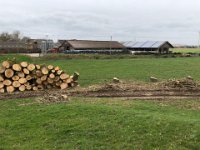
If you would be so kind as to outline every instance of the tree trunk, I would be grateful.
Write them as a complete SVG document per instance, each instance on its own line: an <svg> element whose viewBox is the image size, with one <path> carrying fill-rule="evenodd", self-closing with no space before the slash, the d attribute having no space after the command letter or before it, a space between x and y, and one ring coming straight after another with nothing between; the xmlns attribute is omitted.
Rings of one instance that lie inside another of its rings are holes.
<svg viewBox="0 0 200 150"><path fill-rule="evenodd" d="M79 73L77 72L75 72L72 78L74 80L72 81L77 81L79 77Z"/></svg>
<svg viewBox="0 0 200 150"><path fill-rule="evenodd" d="M8 93L13 93L15 90L16 89L12 86L8 86L7 85L6 90Z"/></svg>
<svg viewBox="0 0 200 150"><path fill-rule="evenodd" d="M60 76L60 79L64 80L69 78L70 76L64 73L63 72Z"/></svg>
<svg viewBox="0 0 200 150"><path fill-rule="evenodd" d="M0 89L4 87L4 86L3 82L0 82Z"/></svg>
<svg viewBox="0 0 200 150"><path fill-rule="evenodd" d="M7 86L9 86L13 83L9 80L7 79L3 81L3 84Z"/></svg>
<svg viewBox="0 0 200 150"><path fill-rule="evenodd" d="M0 75L0 82L4 81L4 77Z"/></svg>
<svg viewBox="0 0 200 150"><path fill-rule="evenodd" d="M50 70L54 69L54 66L50 65L46 68L48 68Z"/></svg>
<svg viewBox="0 0 200 150"><path fill-rule="evenodd" d="M25 78L20 78L19 81L20 84L25 84L27 81L27 79Z"/></svg>
<svg viewBox="0 0 200 150"><path fill-rule="evenodd" d="M22 92L26 90L26 89L25 85L21 85L19 88L20 89L18 90Z"/></svg>
<svg viewBox="0 0 200 150"><path fill-rule="evenodd" d="M20 63L21 67L26 68L28 65L28 63L26 62L22 62Z"/></svg>
<svg viewBox="0 0 200 150"><path fill-rule="evenodd" d="M6 69L4 66L0 65L0 73L4 73Z"/></svg>
<svg viewBox="0 0 200 150"><path fill-rule="evenodd" d="M48 76L52 79L56 78L54 77L56 76L52 73Z"/></svg>
<svg viewBox="0 0 200 150"><path fill-rule="evenodd" d="M30 75L30 71L26 68L24 68L23 71L23 73L28 75L29 73Z"/></svg>
<svg viewBox="0 0 200 150"><path fill-rule="evenodd" d="M42 67L42 69L41 70L44 75L46 75L50 72L49 71L46 67Z"/></svg>
<svg viewBox="0 0 200 150"><path fill-rule="evenodd" d="M5 93L5 89L4 88L0 88L0 93Z"/></svg>
<svg viewBox="0 0 200 150"><path fill-rule="evenodd" d="M68 86L68 84L66 83L62 83L60 86L61 90L63 90L67 88Z"/></svg>
<svg viewBox="0 0 200 150"><path fill-rule="evenodd" d="M12 64L10 61L3 61L2 64L2 66L8 69L9 68L13 65Z"/></svg>
<svg viewBox="0 0 200 150"><path fill-rule="evenodd" d="M5 77L8 78L12 78L14 74L14 71L11 69L6 69L5 73Z"/></svg>
<svg viewBox="0 0 200 150"><path fill-rule="evenodd" d="M13 82L14 81L18 81L19 80L19 76L17 75L16 75L12 77Z"/></svg>
<svg viewBox="0 0 200 150"><path fill-rule="evenodd" d="M30 72L31 71L35 70L35 67L37 67L33 64L29 64L27 68Z"/></svg>
<svg viewBox="0 0 200 150"><path fill-rule="evenodd" d="M26 75L22 72L18 72L17 74L20 78L24 78L25 76Z"/></svg>
<svg viewBox="0 0 200 150"><path fill-rule="evenodd" d="M14 71L16 71L20 72L22 69L20 65L18 64L13 64L12 68L13 68Z"/></svg>
<svg viewBox="0 0 200 150"><path fill-rule="evenodd" d="M21 86L20 82L19 81L15 81L12 83L13 87L17 88Z"/></svg>

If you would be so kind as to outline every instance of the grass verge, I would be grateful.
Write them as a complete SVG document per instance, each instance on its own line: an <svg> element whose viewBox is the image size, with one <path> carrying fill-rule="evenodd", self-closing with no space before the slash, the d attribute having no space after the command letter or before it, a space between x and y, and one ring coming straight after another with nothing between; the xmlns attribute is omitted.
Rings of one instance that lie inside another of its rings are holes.
<svg viewBox="0 0 200 150"><path fill-rule="evenodd" d="M51 104L45 105L43 104L19 105L33 102L33 100L28 99L12 101L0 101L0 149L200 149L200 109L188 107L191 103L200 106L200 100L181 100L181 103L172 101L163 103L156 101L127 100L123 99L97 99L73 98L69 103Z"/></svg>

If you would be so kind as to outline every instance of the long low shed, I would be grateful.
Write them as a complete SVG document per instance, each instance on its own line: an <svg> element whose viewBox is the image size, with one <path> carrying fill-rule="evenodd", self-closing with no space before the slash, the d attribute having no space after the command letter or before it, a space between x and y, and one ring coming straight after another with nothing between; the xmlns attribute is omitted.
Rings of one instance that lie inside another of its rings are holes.
<svg viewBox="0 0 200 150"><path fill-rule="evenodd" d="M120 43L116 41L100 41L84 40L59 40L59 41L61 44L61 46L59 46L65 50L121 50L126 48Z"/></svg>
<svg viewBox="0 0 200 150"><path fill-rule="evenodd" d="M138 52L152 52L156 53L154 52L159 53L169 53L169 49L174 47L171 45L173 44L171 44L167 41L151 41L141 42L137 42L127 41L129 42L125 42L121 43L128 49L136 52L140 51Z"/></svg>

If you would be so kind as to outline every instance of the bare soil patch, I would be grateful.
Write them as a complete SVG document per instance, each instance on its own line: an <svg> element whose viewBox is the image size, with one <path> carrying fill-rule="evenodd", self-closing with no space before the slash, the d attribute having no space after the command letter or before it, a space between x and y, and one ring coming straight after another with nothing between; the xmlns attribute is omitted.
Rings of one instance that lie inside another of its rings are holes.
<svg viewBox="0 0 200 150"><path fill-rule="evenodd" d="M90 86L85 88L79 87L73 88L75 89L59 90L51 90L39 91L23 92L19 92L8 94L5 93L0 95L0 100L24 98L37 97L39 98L41 102L51 102L64 101L64 98L67 102L67 96L82 97L124 97L129 98L127 97L138 99L165 99L196 98L200 98L200 87L198 83L191 79L188 79L184 78L186 79L175 80L175 79L162 82L154 83L148 83L128 81L122 81L118 83L113 83L113 82L95 85Z"/></svg>

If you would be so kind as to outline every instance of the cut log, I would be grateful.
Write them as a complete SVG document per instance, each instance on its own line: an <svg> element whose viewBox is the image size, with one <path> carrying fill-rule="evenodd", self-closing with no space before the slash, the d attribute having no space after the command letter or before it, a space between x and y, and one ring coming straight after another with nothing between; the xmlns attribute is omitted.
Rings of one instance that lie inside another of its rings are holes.
<svg viewBox="0 0 200 150"><path fill-rule="evenodd" d="M60 78L59 76L55 76L54 81L57 82L61 79Z"/></svg>
<svg viewBox="0 0 200 150"><path fill-rule="evenodd" d="M60 70L60 69L58 66L53 69L56 71Z"/></svg>
<svg viewBox="0 0 200 150"><path fill-rule="evenodd" d="M27 90L31 90L32 88L32 86L31 85L27 85L26 88Z"/></svg>
<svg viewBox="0 0 200 150"><path fill-rule="evenodd" d="M36 71L36 76L38 77L42 77L42 72L39 70Z"/></svg>
<svg viewBox="0 0 200 150"><path fill-rule="evenodd" d="M78 82L76 81L74 82L69 83L67 84L71 87L75 87L78 86Z"/></svg>
<svg viewBox="0 0 200 150"><path fill-rule="evenodd" d="M39 70L41 69L41 66L40 65L36 65L36 69Z"/></svg>
<svg viewBox="0 0 200 150"><path fill-rule="evenodd" d="M18 81L19 80L19 76L17 75L16 75L12 77L13 82L14 81Z"/></svg>
<svg viewBox="0 0 200 150"><path fill-rule="evenodd" d="M60 86L62 83L62 81L59 81L55 83L56 85L56 86L60 87Z"/></svg>
<svg viewBox="0 0 200 150"><path fill-rule="evenodd" d="M48 68L44 67L42 67L41 70L44 75L47 75L49 72Z"/></svg>
<svg viewBox="0 0 200 150"><path fill-rule="evenodd" d="M3 61L2 64L2 66L8 69L9 68L13 65L12 64L10 61Z"/></svg>
<svg viewBox="0 0 200 150"><path fill-rule="evenodd" d="M27 75L26 78L27 82L28 81L32 79L32 76L31 75Z"/></svg>
<svg viewBox="0 0 200 150"><path fill-rule="evenodd" d="M30 72L27 68L23 68L23 73L28 75L29 73L30 75Z"/></svg>
<svg viewBox="0 0 200 150"><path fill-rule="evenodd" d="M38 90L44 90L44 89L43 85L39 85L37 86Z"/></svg>
<svg viewBox="0 0 200 150"><path fill-rule="evenodd" d="M30 72L31 71L35 70L35 67L37 67L33 64L29 64L27 68Z"/></svg>
<svg viewBox="0 0 200 150"><path fill-rule="evenodd" d="M57 72L53 69L53 70L50 71L53 73Z"/></svg>
<svg viewBox="0 0 200 150"><path fill-rule="evenodd" d="M4 86L3 82L0 82L0 89L4 87Z"/></svg>
<svg viewBox="0 0 200 150"><path fill-rule="evenodd" d="M61 90L63 90L67 88L68 86L68 84L66 83L62 83L60 86Z"/></svg>
<svg viewBox="0 0 200 150"><path fill-rule="evenodd" d="M28 63L26 62L22 62L20 63L21 67L26 68L28 65Z"/></svg>
<svg viewBox="0 0 200 150"><path fill-rule="evenodd" d="M67 78L69 79L65 80L65 83L70 83L74 80L71 78Z"/></svg>
<svg viewBox="0 0 200 150"><path fill-rule="evenodd" d="M63 72L60 76L60 79L65 80L69 78L70 76L64 73Z"/></svg>
<svg viewBox="0 0 200 150"><path fill-rule="evenodd" d="M52 72L49 76L49 78L54 79L55 77L55 76Z"/></svg>
<svg viewBox="0 0 200 150"><path fill-rule="evenodd" d="M24 84L25 86L25 87L30 85L30 83L28 82Z"/></svg>
<svg viewBox="0 0 200 150"><path fill-rule="evenodd" d="M25 78L20 78L19 81L20 84L25 84L27 81L27 79Z"/></svg>
<svg viewBox="0 0 200 150"><path fill-rule="evenodd" d="M5 77L8 78L12 78L14 74L14 71L11 69L6 69L5 72Z"/></svg>
<svg viewBox="0 0 200 150"><path fill-rule="evenodd" d="M72 79L74 80L72 81L77 81L79 77L79 73L77 72L76 71L73 75Z"/></svg>
<svg viewBox="0 0 200 150"><path fill-rule="evenodd" d="M4 78L1 74L0 77L0 82L4 81Z"/></svg>
<svg viewBox="0 0 200 150"><path fill-rule="evenodd" d="M54 69L54 66L50 65L49 64L47 68L50 70Z"/></svg>
<svg viewBox="0 0 200 150"><path fill-rule="evenodd" d="M38 78L36 81L37 84L40 85L42 84L42 82L41 78Z"/></svg>
<svg viewBox="0 0 200 150"><path fill-rule="evenodd" d="M41 81L46 81L47 79L47 75L43 75L41 78Z"/></svg>
<svg viewBox="0 0 200 150"><path fill-rule="evenodd" d="M18 72L17 74L20 78L24 78L25 76L26 75L22 72Z"/></svg>
<svg viewBox="0 0 200 150"><path fill-rule="evenodd" d="M63 72L63 70L59 70L55 73L57 73L57 75L61 75Z"/></svg>
<svg viewBox="0 0 200 150"><path fill-rule="evenodd" d="M0 66L0 73L4 73L5 72L6 68L1 65Z"/></svg>
<svg viewBox="0 0 200 150"><path fill-rule="evenodd" d="M7 85L6 90L8 93L13 93L15 90L16 89L12 86L8 86Z"/></svg>
<svg viewBox="0 0 200 150"><path fill-rule="evenodd" d="M13 64L12 69L15 71L21 71L22 69L22 67L18 64Z"/></svg>
<svg viewBox="0 0 200 150"><path fill-rule="evenodd" d="M7 79L3 81L3 84L7 86L9 86L13 83L9 80Z"/></svg>
<svg viewBox="0 0 200 150"><path fill-rule="evenodd" d="M22 92L26 90L26 89L25 85L21 85L19 88L20 89L18 90Z"/></svg>
<svg viewBox="0 0 200 150"><path fill-rule="evenodd" d="M0 93L5 93L5 89L4 88L0 88Z"/></svg>
<svg viewBox="0 0 200 150"><path fill-rule="evenodd" d="M38 87L34 86L33 89L34 91L38 91Z"/></svg>
<svg viewBox="0 0 200 150"><path fill-rule="evenodd" d="M54 80L50 78L48 78L47 81L49 84L53 84Z"/></svg>
<svg viewBox="0 0 200 150"><path fill-rule="evenodd" d="M12 83L13 87L17 88L21 86L20 82L19 81L15 81Z"/></svg>

